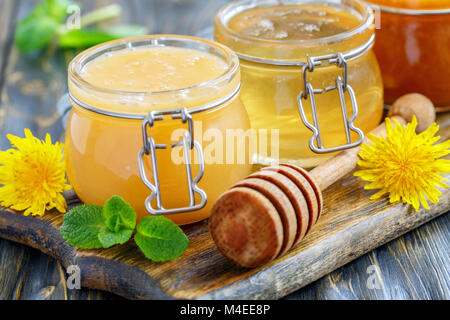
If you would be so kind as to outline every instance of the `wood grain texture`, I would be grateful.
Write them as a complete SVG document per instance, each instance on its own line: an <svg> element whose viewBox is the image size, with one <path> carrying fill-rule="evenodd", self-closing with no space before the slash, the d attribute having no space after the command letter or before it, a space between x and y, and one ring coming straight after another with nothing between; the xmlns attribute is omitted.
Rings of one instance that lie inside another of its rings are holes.
<svg viewBox="0 0 450 320"><path fill-rule="evenodd" d="M41 54L21 54L14 46L10 46L10 51L6 57L7 62L3 71L4 77L2 92L1 108L3 117L0 133L0 146L2 150L10 146L5 134L23 135L23 128L29 128L36 136L43 137L48 131L55 140L62 137L63 128L56 109L56 102L66 89L66 66L64 56L61 51L53 55L48 51ZM13 39L14 27L16 21L28 13L36 2L28 1L14 1L6 0L14 4L16 9L11 17L12 24L7 38Z"/></svg>
<svg viewBox="0 0 450 320"><path fill-rule="evenodd" d="M320 299L327 299L350 300L355 299L376 300L394 300L427 299L448 300L450 296L449 272L450 268L450 244L448 239L450 220L450 215L446 214L417 229L377 249L334 271L310 285L286 297L286 299L305 300ZM367 284L369 276L376 273L381 285L379 288L368 289Z"/></svg>
<svg viewBox="0 0 450 320"><path fill-rule="evenodd" d="M6 66L8 61L12 46L14 25L14 19L17 13L18 7L20 1L13 2L11 1L4 1L0 3L0 20L3 26L0 30L0 92L1 94L5 79L5 74ZM1 105L2 97L0 93L0 103Z"/></svg>
<svg viewBox="0 0 450 320"><path fill-rule="evenodd" d="M43 218L26 217L5 209L0 210L0 237L22 243L37 248L60 261L63 266L77 265L81 268L82 285L91 288L106 290L128 298L137 299L152 299L171 298L194 299L198 298L215 299L273 299L280 298L320 278L344 264L448 211L450 207L450 190L445 190L440 202L429 211L412 212L410 207L401 205L389 204L388 200L372 201L368 200L371 193L362 188L363 182L350 175L324 191L324 211L322 217L305 239L287 254L260 268L254 269L239 268L224 258L217 250L206 227L204 221L185 230L190 240L190 245L187 251L177 260L164 263L153 263L145 258L132 241L123 246L117 246L103 250L81 250L71 247L61 238L58 228L62 222L62 215L51 211ZM81 204L74 198L69 206L75 206Z"/></svg>
<svg viewBox="0 0 450 320"><path fill-rule="evenodd" d="M369 253L323 277L317 281L286 297L288 299L450 299L449 257L450 247L448 239L450 224L450 215L445 215ZM3 150L10 146L5 138L5 133L23 134L23 127L31 127L35 134L42 136L47 131L51 132L54 138L61 137L63 132L58 119L53 120L53 115L57 116L55 107L59 92L64 89L67 57L61 54L45 65L40 63L38 58L21 56L11 45L12 34L11 23L28 12L37 0L0 0L0 62L0 75L9 83L0 90L0 148ZM64 269L59 262L36 250L4 239L0 239L0 299L121 299L117 296L103 291L85 289L77 290L68 290L61 281L66 277ZM108 3L119 2L124 5L123 20L129 23L147 24L151 33L197 34L207 28L211 27L214 13L227 0L123 0L119 1L83 0L83 11L88 11ZM367 267L375 263L383 280L383 290L371 290L366 288ZM450 123L450 113L437 120L441 123ZM450 126L440 133L450 138ZM42 77L46 81L42 86L35 80ZM40 116L44 108L49 108L44 117ZM40 88L42 94L36 94L36 88ZM191 229L191 237L195 232ZM202 232L200 227L196 232ZM53 69L49 71L49 64Z"/></svg>

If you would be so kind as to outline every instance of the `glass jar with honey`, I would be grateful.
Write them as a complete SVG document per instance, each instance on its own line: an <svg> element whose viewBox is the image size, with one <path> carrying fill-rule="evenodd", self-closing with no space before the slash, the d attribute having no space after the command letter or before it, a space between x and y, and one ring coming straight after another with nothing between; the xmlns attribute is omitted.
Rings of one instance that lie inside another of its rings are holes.
<svg viewBox="0 0 450 320"><path fill-rule="evenodd" d="M249 115L252 128L279 130L279 157L263 156L258 151L258 162L263 165L278 161L294 163L303 167L313 167L331 156L333 152L358 145L362 142L363 133L374 129L381 121L383 106L383 88L379 67L372 49L374 39L373 10L365 3L355 0L320 1L302 0L279 1L275 0L242 0L232 2L222 8L215 17L215 39L235 51L240 58L242 79L242 99Z"/></svg>
<svg viewBox="0 0 450 320"><path fill-rule="evenodd" d="M414 92L422 93L431 99L437 108L443 110L450 110L450 1L446 0L370 0L379 15L377 23L375 51L381 67L384 82L385 96L386 103L390 104L403 94Z"/></svg>
<svg viewBox="0 0 450 320"><path fill-rule="evenodd" d="M240 86L239 59L231 50L217 43L192 37L155 35L113 41L88 49L76 57L69 65L69 90L73 107L70 114L66 131L66 161L69 180L78 196L85 203L103 205L107 199L114 195L122 196L136 211L139 218L146 214L166 215L178 224L187 224L201 220L209 216L211 206L217 197L229 187L249 174L251 169L249 158L239 161L230 161L230 154L235 155L245 147L223 141L228 131L237 130L245 131L250 127L247 113L239 98Z"/></svg>

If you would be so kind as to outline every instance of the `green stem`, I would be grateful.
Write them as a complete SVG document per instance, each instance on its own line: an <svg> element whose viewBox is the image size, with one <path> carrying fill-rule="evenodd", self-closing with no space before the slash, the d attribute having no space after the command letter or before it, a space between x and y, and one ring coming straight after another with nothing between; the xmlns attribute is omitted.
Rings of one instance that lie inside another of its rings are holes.
<svg viewBox="0 0 450 320"><path fill-rule="evenodd" d="M112 4L107 6L93 11L86 14L81 17L81 27L85 27L103 21L115 18L119 16L121 16L120 15L122 11L122 7L120 5L116 4Z"/></svg>

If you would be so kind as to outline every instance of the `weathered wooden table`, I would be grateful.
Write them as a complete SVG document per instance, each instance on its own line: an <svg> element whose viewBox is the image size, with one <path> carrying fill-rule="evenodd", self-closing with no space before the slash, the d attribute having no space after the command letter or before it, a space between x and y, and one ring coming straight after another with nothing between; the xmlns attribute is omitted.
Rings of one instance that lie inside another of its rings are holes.
<svg viewBox="0 0 450 320"><path fill-rule="evenodd" d="M286 299L450 299L450 248L448 236L450 232L450 218L447 214L365 255L304 288L286 297ZM12 45L15 21L26 14L37 1L25 0L0 0L0 148L4 150L9 147L5 134L23 135L23 128L30 128L34 134L43 137L47 131L55 138L62 138L63 132L62 122L56 108L57 99L67 90L66 67L70 54L58 53L52 57L23 56ZM70 290L66 288L66 273L58 262L34 249L8 241L0 239L0 299L121 299L113 294L88 289ZM125 0L119 1L97 0L93 1L82 1L84 12L114 2L122 3L124 10L122 18L125 22L145 24L151 33L197 34L211 27L214 14L227 0ZM373 286L375 277L382 280Z"/></svg>

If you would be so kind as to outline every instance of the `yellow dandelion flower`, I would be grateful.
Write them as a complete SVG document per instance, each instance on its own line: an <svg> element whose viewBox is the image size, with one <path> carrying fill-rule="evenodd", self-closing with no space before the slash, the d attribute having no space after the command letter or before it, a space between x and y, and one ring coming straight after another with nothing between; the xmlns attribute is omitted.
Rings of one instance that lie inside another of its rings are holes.
<svg viewBox="0 0 450 320"><path fill-rule="evenodd" d="M40 140L33 136L29 129L25 129L25 138L21 138L13 135L7 135L13 148L5 151L0 151L0 195L0 205L20 211L25 210L24 214L42 216L48 210L55 208L60 212L65 213L67 205L62 192L71 188L66 182L66 175L65 164L63 156L63 144L59 143L52 144L50 135L47 134L45 140Z"/></svg>
<svg viewBox="0 0 450 320"><path fill-rule="evenodd" d="M412 122L403 127L394 119L395 125L394 127L390 119L386 119L386 137L369 134L370 144L364 144L361 148L359 155L361 159L357 164L363 169L355 173L355 175L370 183L365 185L365 189L381 189L370 198L377 199L389 192L390 203L399 202L411 204L417 212L421 203L425 209L430 209L427 199L433 203L438 203L442 194L436 187L448 188L444 181L449 181L439 174L450 173L450 160L440 159L450 153L450 141L438 144L440 137L436 135L440 127L434 122L424 133L416 134L417 121L414 116Z"/></svg>

